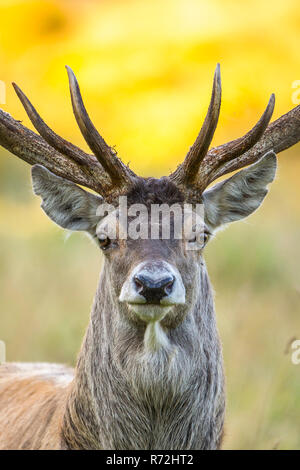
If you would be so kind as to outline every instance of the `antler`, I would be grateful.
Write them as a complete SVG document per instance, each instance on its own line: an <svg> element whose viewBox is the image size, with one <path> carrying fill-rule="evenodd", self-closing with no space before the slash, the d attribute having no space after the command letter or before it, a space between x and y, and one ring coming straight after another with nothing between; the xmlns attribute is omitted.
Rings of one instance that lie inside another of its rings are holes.
<svg viewBox="0 0 300 470"><path fill-rule="evenodd" d="M47 126L28 99L16 84L12 84L31 121L41 137L25 127L0 109L0 144L23 160L32 165L39 163L57 175L94 190L108 199L113 199L119 194L127 192L132 186L137 176L119 160L113 149L107 145L92 123L84 106L76 78L71 69L67 66L73 110L81 132L95 156L87 153L59 136ZM169 178L185 192L187 198L197 198L210 183L221 176L255 162L269 150L273 150L277 153L290 147L300 141L300 106L298 106L268 126L274 109L275 97L271 95L267 108L258 122L245 136L215 148L208 150L218 122L221 99L221 89L220 68L218 63L214 77L212 96L206 118L198 136L183 162Z"/></svg>
<svg viewBox="0 0 300 470"><path fill-rule="evenodd" d="M268 127L274 109L275 97L272 93L266 109L257 124L244 136L208 151L217 123L219 112L221 96L221 84L219 63L215 72L211 102L202 128L195 142L189 151L183 163L169 177L174 183L189 194L195 192L198 197L209 184L220 176L253 163L270 150L274 150L277 153L297 143L300 139L300 105L273 123Z"/></svg>
<svg viewBox="0 0 300 470"><path fill-rule="evenodd" d="M79 148L59 136L47 126L28 99L18 86L13 83L14 88L32 123L42 138L16 121L7 113L0 111L0 144L13 153L30 164L41 164L59 176L92 189L106 197L115 196L129 189L135 176L118 158L115 152L109 147L93 125L84 106L76 78L71 69L67 66L74 114L81 131L91 149L96 155L89 155Z"/></svg>

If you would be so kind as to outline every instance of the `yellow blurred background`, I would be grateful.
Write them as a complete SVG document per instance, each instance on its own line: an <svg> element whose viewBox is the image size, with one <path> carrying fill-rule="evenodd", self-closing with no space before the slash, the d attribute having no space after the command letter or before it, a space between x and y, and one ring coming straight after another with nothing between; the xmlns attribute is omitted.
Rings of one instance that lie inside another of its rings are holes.
<svg viewBox="0 0 300 470"><path fill-rule="evenodd" d="M10 84L13 80L22 88L54 131L87 150L72 115L65 64L70 65L76 74L90 115L108 143L115 146L123 160L142 176L168 174L181 161L198 133L208 105L215 65L221 63L223 97L220 121L213 143L217 145L240 136L253 126L265 107L272 91L276 94L275 119L300 102L300 94L293 86L300 78L300 9L298 0L245 0L118 0L102 1L56 0L41 1L3 0L0 4L0 79L6 84L6 103L0 106L28 127L32 127ZM218 322L224 350L228 397L225 449L300 449L300 366L292 365L290 343L293 338L300 339L299 307L300 295L299 257L300 189L300 145L279 155L279 174L261 209L244 222L234 224L214 240L207 249L206 259L214 287ZM0 339L6 341L8 361L56 361L74 364L88 318L101 264L101 256L95 256L96 250L82 235L76 234L69 238L48 220L39 208L39 200L32 196L29 167L1 148L0 163Z"/></svg>

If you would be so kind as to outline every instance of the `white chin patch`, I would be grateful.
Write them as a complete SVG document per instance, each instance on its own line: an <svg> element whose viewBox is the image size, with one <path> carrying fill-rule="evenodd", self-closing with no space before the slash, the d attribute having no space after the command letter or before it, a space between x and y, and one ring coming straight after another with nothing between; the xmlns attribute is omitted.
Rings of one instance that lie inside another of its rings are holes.
<svg viewBox="0 0 300 470"><path fill-rule="evenodd" d="M167 349L169 345L169 341L167 336L165 332L158 321L148 323L145 333L144 338L144 345L147 352L152 352L157 350L163 348Z"/></svg>
<svg viewBox="0 0 300 470"><path fill-rule="evenodd" d="M139 318L147 324L145 332L144 341L144 346L147 351L153 351L157 350L161 347L167 348L169 341L167 336L160 323L165 316L174 306L149 305L141 304L129 304L129 308L137 314Z"/></svg>

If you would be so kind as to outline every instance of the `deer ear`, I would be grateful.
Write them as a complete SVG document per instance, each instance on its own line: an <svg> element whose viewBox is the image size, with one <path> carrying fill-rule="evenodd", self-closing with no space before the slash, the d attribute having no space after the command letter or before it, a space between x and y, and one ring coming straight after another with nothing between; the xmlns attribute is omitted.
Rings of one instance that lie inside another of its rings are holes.
<svg viewBox="0 0 300 470"><path fill-rule="evenodd" d="M268 191L267 185L273 181L276 173L277 163L277 159L275 153L270 151L257 162L235 174L231 177L217 184L203 193L203 201L205 213L205 221L213 230L224 224L239 220L248 216L256 210L260 206Z"/></svg>
<svg viewBox="0 0 300 470"><path fill-rule="evenodd" d="M55 175L41 165L34 165L32 168L32 180L34 193L42 197L42 202L41 206L50 219L63 228L76 231L92 231L96 226L100 218L96 215L97 209L103 201L101 197L85 191L75 184Z"/></svg>

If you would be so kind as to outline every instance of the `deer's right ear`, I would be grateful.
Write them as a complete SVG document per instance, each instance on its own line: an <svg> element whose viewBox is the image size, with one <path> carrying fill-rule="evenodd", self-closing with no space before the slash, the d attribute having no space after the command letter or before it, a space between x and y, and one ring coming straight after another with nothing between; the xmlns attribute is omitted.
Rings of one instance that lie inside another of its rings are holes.
<svg viewBox="0 0 300 470"><path fill-rule="evenodd" d="M104 201L101 197L85 191L75 184L55 175L41 165L34 165L32 168L32 175L33 189L35 194L41 196L42 200L41 207L50 218L57 224L63 228L75 231L86 231L90 232L95 229L100 217L96 215L98 206Z"/></svg>

